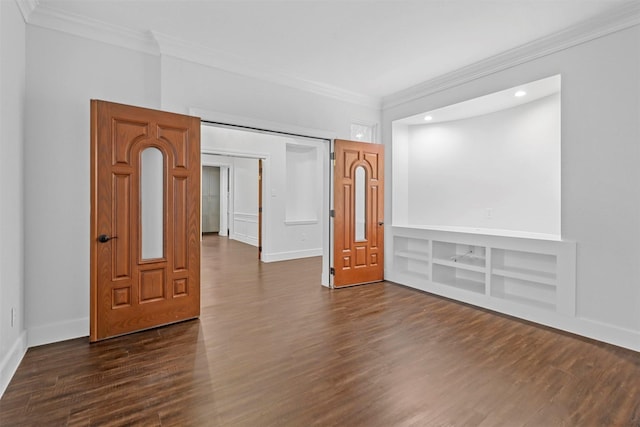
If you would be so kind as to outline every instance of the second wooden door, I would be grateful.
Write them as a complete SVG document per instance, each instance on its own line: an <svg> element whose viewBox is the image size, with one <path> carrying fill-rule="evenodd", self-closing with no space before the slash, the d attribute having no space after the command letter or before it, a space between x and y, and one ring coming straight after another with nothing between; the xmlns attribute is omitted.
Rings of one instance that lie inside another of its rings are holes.
<svg viewBox="0 0 640 427"><path fill-rule="evenodd" d="M333 287L340 287L383 280L384 266L384 145L342 140L335 140L334 192L334 274Z"/></svg>

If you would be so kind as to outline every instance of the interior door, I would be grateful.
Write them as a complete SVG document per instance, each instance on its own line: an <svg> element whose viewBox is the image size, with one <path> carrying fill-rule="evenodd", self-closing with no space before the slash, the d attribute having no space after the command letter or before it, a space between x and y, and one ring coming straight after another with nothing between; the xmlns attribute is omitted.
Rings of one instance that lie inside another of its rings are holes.
<svg viewBox="0 0 640 427"><path fill-rule="evenodd" d="M383 280L384 262L384 145L342 140L335 140L334 150L335 154L334 177L334 272L333 287L339 287L381 281Z"/></svg>
<svg viewBox="0 0 640 427"><path fill-rule="evenodd" d="M91 104L91 267L90 341L95 341L200 316L200 118L93 100Z"/></svg>

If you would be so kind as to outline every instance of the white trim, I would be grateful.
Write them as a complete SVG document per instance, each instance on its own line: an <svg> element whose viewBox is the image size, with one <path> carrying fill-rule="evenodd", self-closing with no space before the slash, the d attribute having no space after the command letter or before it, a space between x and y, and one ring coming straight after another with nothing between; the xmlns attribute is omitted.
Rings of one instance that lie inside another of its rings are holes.
<svg viewBox="0 0 640 427"><path fill-rule="evenodd" d="M249 131L255 130L256 132L269 133L282 133L289 134L293 138L303 139L307 137L315 139L332 140L336 138L336 133L332 131L320 129L308 128L286 123L276 122L245 116L234 115L195 107L189 108L189 115L199 117L203 120L205 125L220 126L229 125L242 127L242 130Z"/></svg>
<svg viewBox="0 0 640 427"><path fill-rule="evenodd" d="M237 231L236 223L258 224L258 213L253 213L233 212L233 226L231 229L231 233L230 237L231 239L240 241L257 247L258 245L258 237L248 234L241 233ZM256 234L257 232L257 226L256 228Z"/></svg>
<svg viewBox="0 0 640 427"><path fill-rule="evenodd" d="M87 39L101 42L132 50L155 55L159 55L159 47L151 32L139 31L93 19L88 17L60 10L48 2L44 4L38 4L29 16L28 23L32 25L63 32Z"/></svg>
<svg viewBox="0 0 640 427"><path fill-rule="evenodd" d="M226 71L289 87L354 104L379 109L381 99L340 88L324 83L303 79L291 74L284 70L273 68L268 68L251 60L231 54L166 35L156 31L151 31L159 46L160 54L170 56Z"/></svg>
<svg viewBox="0 0 640 427"><path fill-rule="evenodd" d="M555 33L459 69L387 96L382 99L382 109L389 109L415 100L495 73L566 49L615 32L640 24L640 3L630 2L608 13L603 14Z"/></svg>
<svg viewBox="0 0 640 427"><path fill-rule="evenodd" d="M0 363L0 398L3 395L11 380L18 368L27 350L27 334L24 330L15 341Z"/></svg>
<svg viewBox="0 0 640 427"><path fill-rule="evenodd" d="M89 336L89 317L81 318L68 320L31 328L28 329L28 346L32 347L72 339Z"/></svg>
<svg viewBox="0 0 640 427"><path fill-rule="evenodd" d="M230 239L239 241L240 242L251 245L251 246L258 247L258 242L257 238L248 235L242 234L235 232L233 232L229 237Z"/></svg>
<svg viewBox="0 0 640 427"><path fill-rule="evenodd" d="M309 219L285 219L284 224L288 226L309 225L317 224L319 222L317 218L313 218Z"/></svg>
<svg viewBox="0 0 640 427"><path fill-rule="evenodd" d="M394 272L385 272L386 280L430 294L441 296L514 317L599 341L640 352L640 332L614 325L604 323L580 317L572 317L558 313L554 313L546 310L540 310L529 308L523 309L514 304L505 303L501 301L491 301L483 296L476 296L466 292L455 292L444 287L431 287L424 289L420 286L407 284L401 275Z"/></svg>
<svg viewBox="0 0 640 427"><path fill-rule="evenodd" d="M27 23L134 50L157 55L167 55L223 70L358 105L380 109L387 109L476 79L571 47L635 25L640 24L640 3L629 2L612 11L513 49L379 99L368 95L360 94L323 83L302 79L283 70L269 69L240 57L174 38L155 31L138 31L60 10L49 3L41 4L36 0L16 0Z"/></svg>
<svg viewBox="0 0 640 427"><path fill-rule="evenodd" d="M240 221L242 222L257 223L258 221L258 214L254 213L239 212L235 212L234 215L234 220Z"/></svg>
<svg viewBox="0 0 640 427"><path fill-rule="evenodd" d="M311 249L296 251L280 252L267 254L263 252L262 261L267 263L303 258L322 256L323 254L323 248L317 248L315 249Z"/></svg>
<svg viewBox="0 0 640 427"><path fill-rule="evenodd" d="M39 0L15 0L23 16L25 23L30 23L30 18L33 12L39 5Z"/></svg>
<svg viewBox="0 0 640 427"><path fill-rule="evenodd" d="M269 158L269 154L251 151L242 151L222 149L214 148L216 149L201 149L201 154L214 155L224 156L229 157L234 157L256 159L261 159L265 160Z"/></svg>
<svg viewBox="0 0 640 427"><path fill-rule="evenodd" d="M260 64L228 53L169 36L153 30L144 31L136 30L65 11L47 2L42 4L35 0L16 0L27 23L38 26L125 48L156 55L166 55L249 77L362 106L379 109L381 104L380 98L358 93L320 82L303 79L280 69L268 69Z"/></svg>

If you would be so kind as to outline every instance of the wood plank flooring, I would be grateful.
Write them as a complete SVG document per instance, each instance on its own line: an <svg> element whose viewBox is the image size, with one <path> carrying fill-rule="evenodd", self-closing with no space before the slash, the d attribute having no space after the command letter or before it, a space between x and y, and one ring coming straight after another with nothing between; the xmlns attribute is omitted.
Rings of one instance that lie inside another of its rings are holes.
<svg viewBox="0 0 640 427"><path fill-rule="evenodd" d="M319 286L320 262L318 258L267 264L257 263L255 248L217 236L205 236L203 247L202 318L89 345L87 337L30 349L0 402L0 425L7 426L491 426L640 426L640 354L562 333L388 283L375 284L332 291Z"/></svg>

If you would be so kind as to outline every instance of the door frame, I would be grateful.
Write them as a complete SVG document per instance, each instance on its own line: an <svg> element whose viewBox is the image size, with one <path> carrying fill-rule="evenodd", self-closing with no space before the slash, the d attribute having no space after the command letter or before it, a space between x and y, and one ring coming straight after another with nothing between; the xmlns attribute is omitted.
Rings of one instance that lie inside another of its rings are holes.
<svg viewBox="0 0 640 427"><path fill-rule="evenodd" d="M244 128L244 130L287 135L293 137L297 137L324 141L320 154L325 161L323 161L323 175L322 204L320 220L322 224L323 247L321 285L328 287L332 287L332 278L330 271L332 260L333 231L329 213L333 206L333 171L330 157L333 147L333 141L337 136L334 132L326 130L309 128L241 116L234 115L196 108L189 108L189 114L201 117L202 123L216 126L236 128ZM264 165L266 169L262 188L270 188L268 170L269 166L268 162ZM266 197L264 201L263 221L269 213L268 203L270 198ZM263 228L263 236L265 248L269 241L267 230ZM206 150L202 150L202 154L218 154L210 153Z"/></svg>

